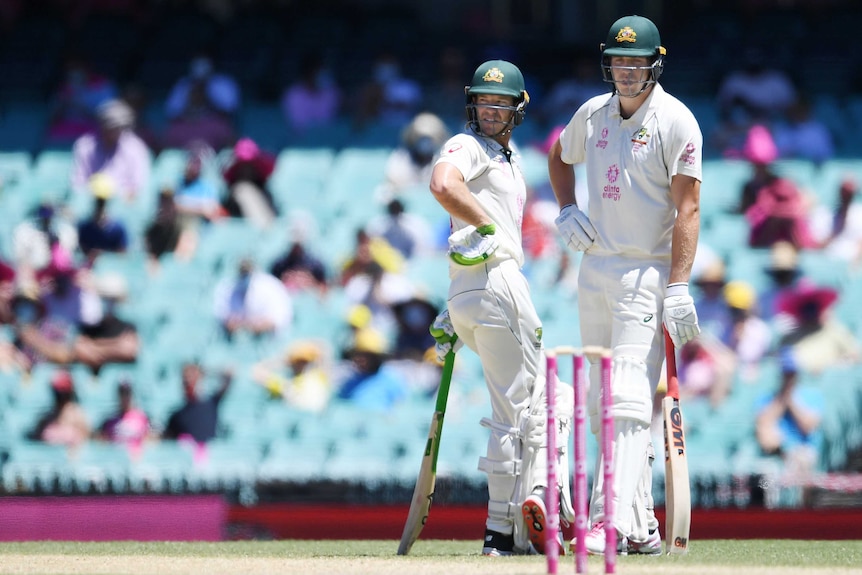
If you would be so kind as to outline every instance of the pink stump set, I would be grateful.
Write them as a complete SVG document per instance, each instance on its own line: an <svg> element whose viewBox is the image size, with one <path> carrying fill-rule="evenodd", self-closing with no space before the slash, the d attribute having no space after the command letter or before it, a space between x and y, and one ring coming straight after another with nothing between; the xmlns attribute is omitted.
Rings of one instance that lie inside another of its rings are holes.
<svg viewBox="0 0 862 575"><path fill-rule="evenodd" d="M558 572L559 558L558 536L560 531L558 490L553 487L557 485L557 422L555 403L558 366L558 357L571 357L574 394L574 463L573 501L575 513L574 535L575 555L575 572L587 573L586 539L588 520L588 497L586 447L586 374L584 358L599 358L601 370L601 429L600 438L603 467L605 533L606 541L604 557L605 573L615 573L617 536L613 523L614 514L613 501L613 445L614 423L612 415L611 380L612 357L609 349L589 346L584 348L558 347L546 351L547 367L546 387L548 444L548 470L546 552L548 573L554 575Z"/></svg>

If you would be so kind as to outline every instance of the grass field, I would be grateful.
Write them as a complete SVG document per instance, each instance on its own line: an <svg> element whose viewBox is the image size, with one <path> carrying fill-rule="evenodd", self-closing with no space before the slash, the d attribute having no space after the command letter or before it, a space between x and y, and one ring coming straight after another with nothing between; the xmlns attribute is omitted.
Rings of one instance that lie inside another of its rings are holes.
<svg viewBox="0 0 862 575"><path fill-rule="evenodd" d="M0 573L53 574L179 574L426 575L460 574L493 575L539 575L547 572L545 558L538 556L487 559L479 554L480 541L417 541L409 556L396 556L397 541L295 541L196 543L164 542L122 542L100 543L54 542L0 543ZM681 557L618 557L617 573L631 575L695 575L862 574L862 541L731 540L692 541L689 554ZM559 573L574 573L572 556L561 557ZM603 573L602 558L590 557L589 573Z"/></svg>

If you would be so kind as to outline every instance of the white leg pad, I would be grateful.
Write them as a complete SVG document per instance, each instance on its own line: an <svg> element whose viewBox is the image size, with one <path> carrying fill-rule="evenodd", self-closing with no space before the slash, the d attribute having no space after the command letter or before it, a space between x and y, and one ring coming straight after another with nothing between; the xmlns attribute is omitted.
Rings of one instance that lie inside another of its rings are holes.
<svg viewBox="0 0 862 575"><path fill-rule="evenodd" d="M640 542L646 541L649 532L658 528L658 522L654 512L654 502L652 494L652 466L655 459L655 449L650 441L647 450L647 459L639 481L635 495L633 509L633 527L631 539Z"/></svg>
<svg viewBox="0 0 862 575"><path fill-rule="evenodd" d="M635 532L634 506L636 493L642 486L642 476L648 460L647 452L651 437L649 427L638 422L627 419L617 419L615 423L614 452L614 525L622 535L637 541L644 541L648 535L645 531L642 536ZM595 477L590 505L590 522L604 521L604 499L603 460L601 454L597 459Z"/></svg>
<svg viewBox="0 0 862 575"><path fill-rule="evenodd" d="M479 458L478 469L488 475L488 488L489 496L487 528L505 534L514 533L518 545L519 530L515 524L523 522L520 511L520 502L514 498L518 492L522 467L521 454L521 443L519 430L484 417L481 421L482 426L490 429L491 433L488 444L487 456Z"/></svg>
<svg viewBox="0 0 862 575"><path fill-rule="evenodd" d="M613 359L611 378L612 394L612 414L614 418L630 419L641 422L648 427L651 423L652 417L653 395L646 364L642 359L631 356L620 356ZM588 388L588 412L592 434L598 434L600 427L600 410L601 394L600 371L598 364L593 364L590 370L590 384Z"/></svg>

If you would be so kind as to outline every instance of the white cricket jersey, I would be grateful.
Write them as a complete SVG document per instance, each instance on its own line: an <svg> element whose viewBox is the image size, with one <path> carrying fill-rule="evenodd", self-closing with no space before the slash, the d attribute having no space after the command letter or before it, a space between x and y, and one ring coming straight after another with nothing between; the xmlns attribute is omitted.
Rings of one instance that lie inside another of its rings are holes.
<svg viewBox="0 0 862 575"><path fill-rule="evenodd" d="M508 158L502 146L493 139L481 137L471 133L463 133L452 137L443 146L435 165L444 162L454 165L462 174L467 186L490 219L495 223L496 229L495 233L499 246L494 255L496 259L509 257L515 259L520 267L524 262L521 231L526 194L526 185L520 164L520 157L514 145ZM463 221L451 216L452 233L470 225Z"/></svg>
<svg viewBox="0 0 862 575"><path fill-rule="evenodd" d="M615 254L633 257L670 258L672 233L676 212L670 193L671 178L678 173L702 179L702 135L695 117L685 105L656 84L651 94L635 114L629 119L621 118L618 95L599 95L585 102L576 112L560 136L562 150L561 159L568 164L586 163L590 219L597 231L597 240L587 253L596 255Z"/></svg>

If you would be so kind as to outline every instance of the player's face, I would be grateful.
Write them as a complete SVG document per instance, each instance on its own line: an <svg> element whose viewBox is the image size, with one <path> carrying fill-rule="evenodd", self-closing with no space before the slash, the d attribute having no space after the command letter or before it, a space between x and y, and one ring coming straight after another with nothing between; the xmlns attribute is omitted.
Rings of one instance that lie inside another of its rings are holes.
<svg viewBox="0 0 862 575"><path fill-rule="evenodd" d="M512 119L514 112L511 108L515 106L515 98L508 96L485 94L480 94L475 97L476 112L479 124L482 133L487 136L495 136L507 129Z"/></svg>
<svg viewBox="0 0 862 575"><path fill-rule="evenodd" d="M643 91L644 85L651 78L651 63L649 58L643 57L619 57L615 56L610 59L611 71L616 89L620 96L625 97L634 97L638 95Z"/></svg>

